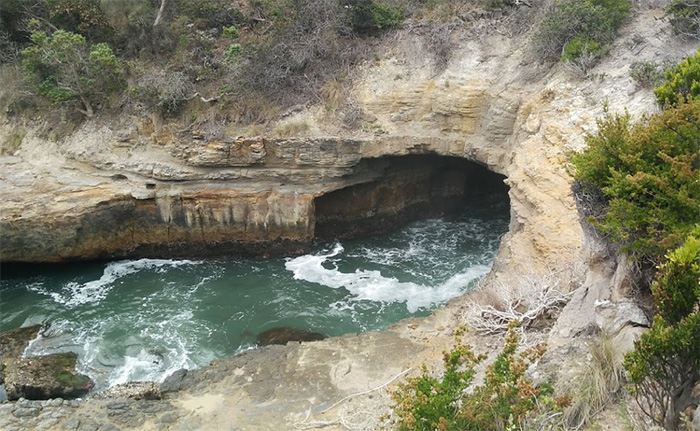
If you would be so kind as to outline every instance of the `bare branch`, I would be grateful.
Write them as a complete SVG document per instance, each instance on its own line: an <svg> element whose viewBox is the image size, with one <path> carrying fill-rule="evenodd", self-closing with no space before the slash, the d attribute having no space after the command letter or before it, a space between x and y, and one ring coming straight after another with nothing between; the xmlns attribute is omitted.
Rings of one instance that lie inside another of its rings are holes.
<svg viewBox="0 0 700 431"><path fill-rule="evenodd" d="M161 3L154 22L153 24L153 28L154 27L158 26L161 20L164 9L165 8L166 0L161 0Z"/></svg>

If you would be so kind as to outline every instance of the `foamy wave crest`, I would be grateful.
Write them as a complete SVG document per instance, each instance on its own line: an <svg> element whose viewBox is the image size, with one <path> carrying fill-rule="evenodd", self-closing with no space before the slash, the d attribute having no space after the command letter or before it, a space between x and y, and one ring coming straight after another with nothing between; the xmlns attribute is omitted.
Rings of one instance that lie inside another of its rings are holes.
<svg viewBox="0 0 700 431"><path fill-rule="evenodd" d="M409 312L413 313L422 308L428 308L434 305L442 303L461 294L474 281L486 275L491 267L484 265L474 265L463 272L455 275L442 284L434 286L429 286L408 282L400 282L395 278L383 277L380 271L359 269L352 273L342 273L337 268L329 269L322 265L331 257L339 255L343 250L342 245L337 244L331 253L319 255L305 255L290 260L285 263L286 269L293 272L294 278L323 285L335 289L344 288L350 292L356 301L365 300L387 303L396 302L404 302Z"/></svg>
<svg viewBox="0 0 700 431"><path fill-rule="evenodd" d="M199 262L184 260L142 259L133 261L120 261L109 263L104 270L103 274L98 280L94 280L84 283L70 282L63 286L60 291L49 291L39 284L27 287L32 291L49 296L57 303L70 307L74 307L82 304L98 302L104 299L112 288L115 281L128 275L144 270L154 270L162 272L169 268L173 268L186 265L193 265Z"/></svg>
<svg viewBox="0 0 700 431"><path fill-rule="evenodd" d="M149 381L162 382L168 375L177 370L183 368L192 368L194 365L189 359L185 349L173 349L163 352L146 349L141 349L134 355L128 355L123 360L123 364L119 366L111 372L108 378L108 386L112 386L134 381Z"/></svg>

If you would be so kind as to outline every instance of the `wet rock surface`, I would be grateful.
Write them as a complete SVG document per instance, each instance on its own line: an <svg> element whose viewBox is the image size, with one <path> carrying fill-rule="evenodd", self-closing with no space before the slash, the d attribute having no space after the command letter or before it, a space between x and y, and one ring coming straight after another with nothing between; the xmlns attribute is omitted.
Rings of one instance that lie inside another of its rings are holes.
<svg viewBox="0 0 700 431"><path fill-rule="evenodd" d="M43 400L56 397L67 398L75 398L85 395L94 387L94 383L90 378L75 371L77 356L74 352L66 352L37 357L23 358L3 358L2 366L5 373L5 386L8 399L15 400L22 398L37 400Z"/></svg>
<svg viewBox="0 0 700 431"><path fill-rule="evenodd" d="M34 326L25 327L7 331L0 333L0 364L3 364L3 358L20 358L31 340L35 338L41 329L41 325L32 325ZM0 385L4 383L4 376L3 367L0 365Z"/></svg>
<svg viewBox="0 0 700 431"><path fill-rule="evenodd" d="M287 327L280 327L267 330L257 335L256 340L258 345L265 346L276 344L281 345L285 345L290 342L303 342L318 341L327 338L326 336L320 333L302 329Z"/></svg>

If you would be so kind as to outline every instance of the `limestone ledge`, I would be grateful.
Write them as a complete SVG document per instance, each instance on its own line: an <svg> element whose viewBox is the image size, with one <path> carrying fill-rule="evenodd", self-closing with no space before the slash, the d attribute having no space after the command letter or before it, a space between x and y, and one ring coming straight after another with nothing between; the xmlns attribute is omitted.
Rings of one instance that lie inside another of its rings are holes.
<svg viewBox="0 0 700 431"><path fill-rule="evenodd" d="M169 257L243 254L292 253L306 251L314 237L314 199L326 193L359 184L370 183L382 177L387 166L382 157L414 155L438 155L458 157L491 167L494 171L503 170L504 148L495 146L487 151L462 139L392 137L352 140L329 137L304 139L240 138L226 142L193 143L186 141L176 141L162 147L156 156L120 157L118 152L88 165L87 159L48 166L33 165L25 158L7 157L0 160L5 172L0 181L4 205L0 220L0 260L4 262L56 262L74 260L134 257ZM98 136L107 138L104 129Z"/></svg>

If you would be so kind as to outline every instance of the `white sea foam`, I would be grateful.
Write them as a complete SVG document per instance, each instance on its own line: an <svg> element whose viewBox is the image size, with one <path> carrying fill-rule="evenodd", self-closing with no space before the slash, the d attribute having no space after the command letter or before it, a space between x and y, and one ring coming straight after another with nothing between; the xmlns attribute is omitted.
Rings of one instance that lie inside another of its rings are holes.
<svg viewBox="0 0 700 431"><path fill-rule="evenodd" d="M118 279L143 270L155 270L162 273L168 269L186 265L193 265L199 262L184 260L140 259L134 260L111 262L105 268L103 274L99 279L90 281L84 283L70 282L63 286L60 291L47 290L42 284L37 283L28 287L28 289L51 297L55 302L71 308L83 304L101 301L106 297Z"/></svg>
<svg viewBox="0 0 700 431"><path fill-rule="evenodd" d="M463 272L455 275L445 282L435 286L429 286L408 282L401 282L392 277L384 277L380 271L358 269L352 273L344 273L335 268L331 269L325 268L323 264L328 258L338 256L343 250L342 245L337 244L331 253L318 255L305 255L286 261L285 268L294 273L294 278L323 285L335 289L344 288L352 294L355 301L365 300L388 303L397 302L404 302L409 312L413 313L422 308L428 308L436 304L440 304L463 293L467 286L475 280L485 276L491 268L485 265L474 265Z"/></svg>

